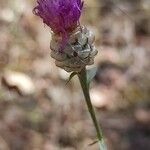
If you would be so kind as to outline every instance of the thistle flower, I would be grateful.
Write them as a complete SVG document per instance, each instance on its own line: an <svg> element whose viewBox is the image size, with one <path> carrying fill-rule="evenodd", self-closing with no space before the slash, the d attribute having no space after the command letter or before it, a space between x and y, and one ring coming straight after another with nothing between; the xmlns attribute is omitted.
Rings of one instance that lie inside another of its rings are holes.
<svg viewBox="0 0 150 150"><path fill-rule="evenodd" d="M78 25L79 19L81 15L81 11L83 7L83 2L80 0L37 0L38 5L33 9L34 14L42 18L44 23L49 26L54 33L57 34L62 37L62 42L64 46L68 38L68 32L72 32Z"/></svg>
<svg viewBox="0 0 150 150"><path fill-rule="evenodd" d="M89 91L89 83L93 76L93 72L89 79L87 78L88 76L88 71L86 70L86 66L88 65L92 65L94 62L94 58L97 53L97 51L93 43L94 43L95 38L92 32L87 29L86 27L82 26L80 26L79 21L79 20L83 6L83 4L82 0L37 0L38 5L33 9L34 14L41 17L42 18L44 23L50 27L53 32L52 35L52 39L50 44L51 52L51 57L55 59L55 63L58 67L62 68L68 72L73 72L70 76L71 79L73 75L77 75L79 79L85 98L88 108L96 130L100 150L107 150L107 149L104 142L102 133L101 129L100 129L96 118L94 109L91 102Z"/></svg>
<svg viewBox="0 0 150 150"><path fill-rule="evenodd" d="M42 18L44 23L50 27L53 32L52 39L50 46L51 50L51 56L56 60L55 63L57 66L62 68L68 72L72 72L73 71L78 72L82 70L86 65L90 65L94 63L94 57L97 53L97 51L94 46L93 44L94 40L94 36L91 31L90 32L87 28L79 26L79 20L83 6L83 2L80 0L39 0L37 1L38 5L33 9L34 14L41 17Z"/></svg>

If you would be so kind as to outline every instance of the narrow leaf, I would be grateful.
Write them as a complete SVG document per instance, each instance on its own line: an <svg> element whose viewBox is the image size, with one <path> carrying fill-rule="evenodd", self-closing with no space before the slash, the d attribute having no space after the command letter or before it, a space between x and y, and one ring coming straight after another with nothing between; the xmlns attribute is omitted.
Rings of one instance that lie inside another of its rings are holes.
<svg viewBox="0 0 150 150"><path fill-rule="evenodd" d="M94 141L93 142L88 145L91 146L99 142L98 141L98 140Z"/></svg>
<svg viewBox="0 0 150 150"><path fill-rule="evenodd" d="M72 74L70 75L68 80L66 84L67 85L76 74L77 76L77 72L72 72L74 73L70 73Z"/></svg>

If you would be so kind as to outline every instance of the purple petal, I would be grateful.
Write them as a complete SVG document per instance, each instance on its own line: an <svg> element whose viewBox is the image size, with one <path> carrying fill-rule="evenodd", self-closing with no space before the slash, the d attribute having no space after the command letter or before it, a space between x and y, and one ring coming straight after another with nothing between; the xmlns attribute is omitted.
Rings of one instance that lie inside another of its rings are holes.
<svg viewBox="0 0 150 150"><path fill-rule="evenodd" d="M42 18L44 23L50 27L53 32L62 36L62 41L64 44L66 40L67 41L68 34L72 31L77 27L83 6L83 2L80 0L37 0L37 4L38 4L33 10L34 14Z"/></svg>
<svg viewBox="0 0 150 150"><path fill-rule="evenodd" d="M77 24L81 15L81 11L83 7L83 2L80 0L37 0L38 5L33 9L34 14L41 17L42 18L44 23L48 25L55 33L60 33L60 32L73 30Z"/></svg>

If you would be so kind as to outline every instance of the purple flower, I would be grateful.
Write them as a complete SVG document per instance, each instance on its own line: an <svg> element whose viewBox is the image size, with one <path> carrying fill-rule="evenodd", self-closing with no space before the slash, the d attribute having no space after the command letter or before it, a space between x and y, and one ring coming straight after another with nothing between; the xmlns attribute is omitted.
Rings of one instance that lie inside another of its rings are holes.
<svg viewBox="0 0 150 150"><path fill-rule="evenodd" d="M62 41L63 43L67 40L68 36L68 33L74 30L77 26L79 22L79 19L81 15L81 11L83 7L83 3L82 0L37 0L38 5L33 9L34 14L41 17L42 18L44 23L49 26L54 33L59 35L62 37Z"/></svg>

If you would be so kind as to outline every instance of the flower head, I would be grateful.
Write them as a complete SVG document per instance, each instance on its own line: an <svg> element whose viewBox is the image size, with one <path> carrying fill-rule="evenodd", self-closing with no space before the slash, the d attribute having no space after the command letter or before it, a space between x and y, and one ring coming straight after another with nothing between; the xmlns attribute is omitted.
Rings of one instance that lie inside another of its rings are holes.
<svg viewBox="0 0 150 150"><path fill-rule="evenodd" d="M52 35L52 39L50 44L51 52L51 57L55 59L55 65L67 71L68 72L80 72L84 67L88 65L92 65L94 63L94 59L98 52L94 45L94 43L95 37L93 33L85 27L83 26L79 26L81 27L76 28L76 30L70 34L68 41L68 43L64 48L62 54L59 50L60 41L60 37L55 34Z"/></svg>
<svg viewBox="0 0 150 150"><path fill-rule="evenodd" d="M98 51L97 50L94 45L94 41L95 39L93 33L85 27L79 25L79 21L81 14L81 13L83 6L83 0L37 0L38 5L33 9L34 14L42 18L44 23L50 27L53 32L52 35L52 39L50 45L51 53L51 57L55 59L55 65L67 71L68 72L80 72L84 67L88 65L92 65L94 63L94 59Z"/></svg>
<svg viewBox="0 0 150 150"><path fill-rule="evenodd" d="M80 0L37 0L38 5L33 9L34 14L42 18L44 23L49 26L54 33L57 34L61 35L62 39L63 40L65 40L67 38L68 32L72 32L77 26L81 15L81 11L83 7L83 2Z"/></svg>

